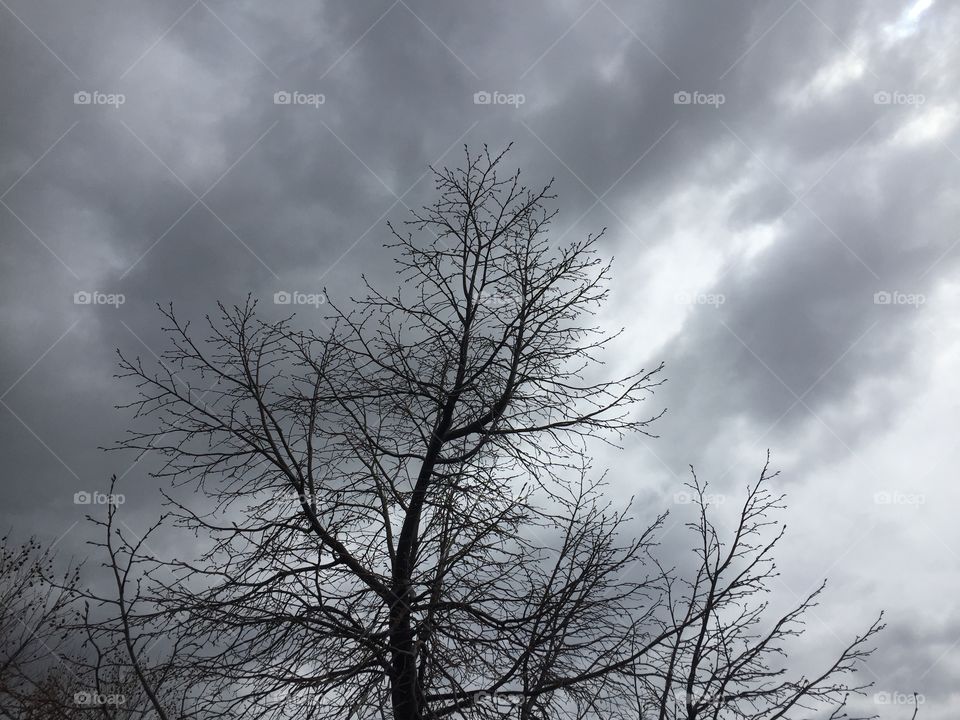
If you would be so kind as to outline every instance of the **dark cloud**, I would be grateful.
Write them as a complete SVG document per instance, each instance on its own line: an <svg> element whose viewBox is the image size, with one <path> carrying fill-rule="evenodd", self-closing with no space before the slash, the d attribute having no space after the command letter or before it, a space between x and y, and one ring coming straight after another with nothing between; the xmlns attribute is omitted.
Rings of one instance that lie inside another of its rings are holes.
<svg viewBox="0 0 960 720"><path fill-rule="evenodd" d="M113 409L131 390L113 380L115 346L148 357L163 346L155 303L173 302L194 318L251 293L266 302L281 289L350 294L360 273L385 281L391 271L384 224L430 198L429 164L457 163L464 144L516 145L511 158L534 184L555 176L561 212L554 235L567 239L608 227L604 249L617 257L612 306L602 320L627 327L610 365L624 368L667 360L670 381L654 402L670 407L654 440L635 441L620 454L601 453L618 497L637 493L644 507L672 498L689 462L731 494L758 471L769 446L800 506L788 516L804 540L834 535L835 558L807 563L802 546L784 560L812 578L830 570L842 619L867 595L891 609L890 652L870 665L882 690L926 689L925 718L947 718L959 630L947 599L957 586L956 561L912 578L914 589L930 585L929 600L882 573L869 548L830 523L861 513L868 524L878 511L873 492L917 485L942 504L951 499L949 427L956 427L956 408L940 400L956 388L947 369L956 358L957 187L959 176L957 8L948 2L826 2L633 3L622 1L478 4L411 0L371 3L79 2L9 0L0 11L2 86L0 189L0 378L3 467L2 522L22 533L40 530L80 551L76 490L103 488L110 473L125 473L133 459L99 452L122 432L128 419ZM894 563L907 563L913 552L960 552L952 521L928 505L931 535L917 545L910 515L884 515L878 542ZM132 521L150 515L149 458L126 475ZM75 292L122 293L123 305L77 305ZM123 94L123 104L74 104L76 92ZM923 445L918 478L890 454ZM476 105L479 91L521 95L523 103ZM836 493L828 511L807 511L817 493ZM274 104L276 92L302 92L304 104ZM900 708L876 707L883 717L900 717Z"/></svg>

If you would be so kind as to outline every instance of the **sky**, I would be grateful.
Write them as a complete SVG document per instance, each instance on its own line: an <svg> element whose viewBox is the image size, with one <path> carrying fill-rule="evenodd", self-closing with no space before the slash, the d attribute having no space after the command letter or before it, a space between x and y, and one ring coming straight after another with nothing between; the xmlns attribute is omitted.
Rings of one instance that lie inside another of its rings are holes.
<svg viewBox="0 0 960 720"><path fill-rule="evenodd" d="M556 178L556 243L606 229L600 251L614 259L610 302L599 321L624 331L607 359L614 371L665 363L667 380L650 409L668 408L650 438L630 438L619 451L597 449L597 465L608 468L612 496L633 499L640 518L671 508L663 542L681 543L689 465L709 484L720 513L729 511L762 466L768 448L788 502L775 603L789 604L829 575L828 593L812 617L799 659L838 646L885 608L889 627L860 677L876 684L859 706L884 718L909 718L914 691L922 696L922 720L951 719L960 701L960 531L956 523L960 345L960 5L948 0L725 0L530 0L524 3L423 0L260 3L249 0L0 0L0 454L0 524L18 535L38 534L68 553L84 556L84 513L74 494L104 492L111 474L120 475L130 524L148 521L156 507L146 465L97 449L119 439L130 417L113 407L131 398L132 387L115 379L115 349L150 359L164 348L157 303L173 302L181 316L196 318L252 293L273 314L275 293L348 298L361 274L386 283L392 270L386 225L432 199L429 166L459 165L464 146L514 147L507 159L532 185ZM305 318L319 306L296 307Z"/></svg>

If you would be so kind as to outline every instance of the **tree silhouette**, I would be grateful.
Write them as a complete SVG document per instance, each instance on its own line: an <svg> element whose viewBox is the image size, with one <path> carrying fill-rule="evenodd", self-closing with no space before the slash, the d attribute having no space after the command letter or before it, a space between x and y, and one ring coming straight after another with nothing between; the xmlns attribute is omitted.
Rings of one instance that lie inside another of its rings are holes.
<svg viewBox="0 0 960 720"><path fill-rule="evenodd" d="M50 717L53 708L59 708L66 694L60 689L69 684L69 674L62 667L74 660L70 628L75 626L71 603L79 588L79 568L70 567L58 574L55 568L54 548L32 538L21 544L14 544L5 535L0 541L0 718Z"/></svg>
<svg viewBox="0 0 960 720"><path fill-rule="evenodd" d="M92 624L91 635L122 646L156 713L169 717L443 718L788 718L808 709L826 709L841 718L847 695L863 689L844 680L867 654L879 621L853 639L821 674L791 680L777 662L820 590L784 617L767 622L764 603L750 604L774 576L771 554L779 535L764 539L780 500L767 491L768 471L750 489L734 537L721 541L695 478L698 571L690 578L659 564L653 552L663 515L639 532L629 515L603 498L603 480L592 471L588 441L615 443L630 434L646 433L659 412L640 413L642 403L660 382L660 365L612 381L600 378L602 350L617 336L597 330L593 315L606 301L609 265L597 257L597 235L556 248L549 243L551 189L524 187L518 172L502 176L503 155L482 151L459 168L435 171L437 201L413 216L403 232L390 227L399 286L387 293L365 281L365 295L331 307L322 330L258 316L255 302L220 308L201 338L168 307L162 308L170 343L155 365L120 355L121 376L135 381L141 396L131 406L146 426L129 433L119 447L165 458L155 475L196 493L168 492L168 522L199 538L197 558L163 559L135 539L108 553L112 567L141 569L133 592L129 573L118 572L113 619ZM163 659L151 661L140 653L160 642Z"/></svg>

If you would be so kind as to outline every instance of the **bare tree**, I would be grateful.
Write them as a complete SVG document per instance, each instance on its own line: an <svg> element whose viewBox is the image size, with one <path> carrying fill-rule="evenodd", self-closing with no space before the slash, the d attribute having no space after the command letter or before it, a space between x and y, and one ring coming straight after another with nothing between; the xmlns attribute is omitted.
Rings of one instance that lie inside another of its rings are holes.
<svg viewBox="0 0 960 720"><path fill-rule="evenodd" d="M169 717L442 718L650 717L649 700L655 698L660 717L787 717L806 701L839 707L848 686L838 679L854 668L877 625L855 640L820 677L787 682L765 665L813 597L764 638L750 639L760 614L730 615L745 595L762 590L771 546L751 544L772 506L761 489L752 490L736 540L724 547L703 515L700 574L685 583L651 559L660 518L638 533L629 517L606 502L587 455L590 439L614 443L630 433L646 433L657 412L640 415L640 404L660 382L660 366L610 381L599 377L601 351L617 336L599 331L591 316L605 301L609 266L596 256L597 235L557 248L548 242L550 186L530 191L515 173L498 177L504 154L468 154L463 169L435 171L438 200L410 219L406 233L390 229L400 285L388 294L370 285L344 308L333 304L321 330L259 317L253 300L208 319L205 339L165 307L169 345L154 367L121 355L121 376L135 380L142 395L131 407L154 421L127 436L119 447L164 456L156 475L195 494L167 493L171 522L199 538L197 558L163 560L130 543L124 563L141 563L146 584L119 606L121 636L168 639L171 651L156 673L138 660L136 642L128 655L145 689L179 683L180 706ZM677 688L727 697L721 707L690 699L678 715L668 701Z"/></svg>
<svg viewBox="0 0 960 720"><path fill-rule="evenodd" d="M693 548L697 561L694 574L686 578L664 570L661 575L666 594L657 627L673 631L669 640L640 659L636 667L636 697L643 716L662 719L725 718L791 718L827 710L830 718L849 717L844 713L849 695L861 694L870 684L849 684L848 679L871 653L874 636L883 628L882 615L844 647L831 664L812 676L791 677L786 664L788 641L800 636L825 587L825 582L803 597L786 615L771 615L765 595L770 592L778 574L773 553L786 528L774 519L784 498L771 492L768 485L776 473L769 473L769 456L758 481L747 489L746 498L727 537L718 530L708 510L713 497L706 493L707 486L694 475L689 487L696 518L688 525L697 541Z"/></svg>
<svg viewBox="0 0 960 720"><path fill-rule="evenodd" d="M53 549L32 538L21 544L12 544L7 536L0 538L0 717L18 719L37 714L57 703L64 695L62 688L70 685L68 662L72 660L74 648L70 648L70 627L75 624L71 605L72 593L79 583L79 569L73 566L58 574Z"/></svg>

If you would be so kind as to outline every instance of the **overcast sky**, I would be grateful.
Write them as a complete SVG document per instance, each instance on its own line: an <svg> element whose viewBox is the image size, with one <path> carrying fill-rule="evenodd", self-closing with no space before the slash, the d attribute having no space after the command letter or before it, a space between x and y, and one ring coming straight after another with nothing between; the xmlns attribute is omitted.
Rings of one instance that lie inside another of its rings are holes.
<svg viewBox="0 0 960 720"><path fill-rule="evenodd" d="M80 491L104 490L110 473L123 475L131 524L155 511L142 467L96 449L118 438L129 417L113 409L131 390L113 379L115 347L148 358L163 348L155 303L174 301L182 315L194 318L252 292L272 310L278 291L347 295L362 274L387 279L386 222L431 199L428 165L459 164L464 146L515 144L509 159L533 184L555 177L560 211L553 235L572 239L607 227L602 251L616 257L611 304L602 322L627 329L610 364L622 370L665 361L669 382L652 402L669 410L649 440L632 439L622 453L602 452L617 497L637 494L640 514L671 507L683 518L682 483L690 463L728 504L759 471L768 447L790 503L775 603L791 603L827 574L832 580L801 654L835 646L886 607L890 626L863 676L877 685L862 707L885 718L909 718L905 695L923 693L922 720L954 719L960 700L960 548L957 432L960 406L960 126L960 6L953 0L655 0L529 0L525 2L248 0L0 0L0 333L0 522L20 535L36 532L72 553L83 554Z"/></svg>

